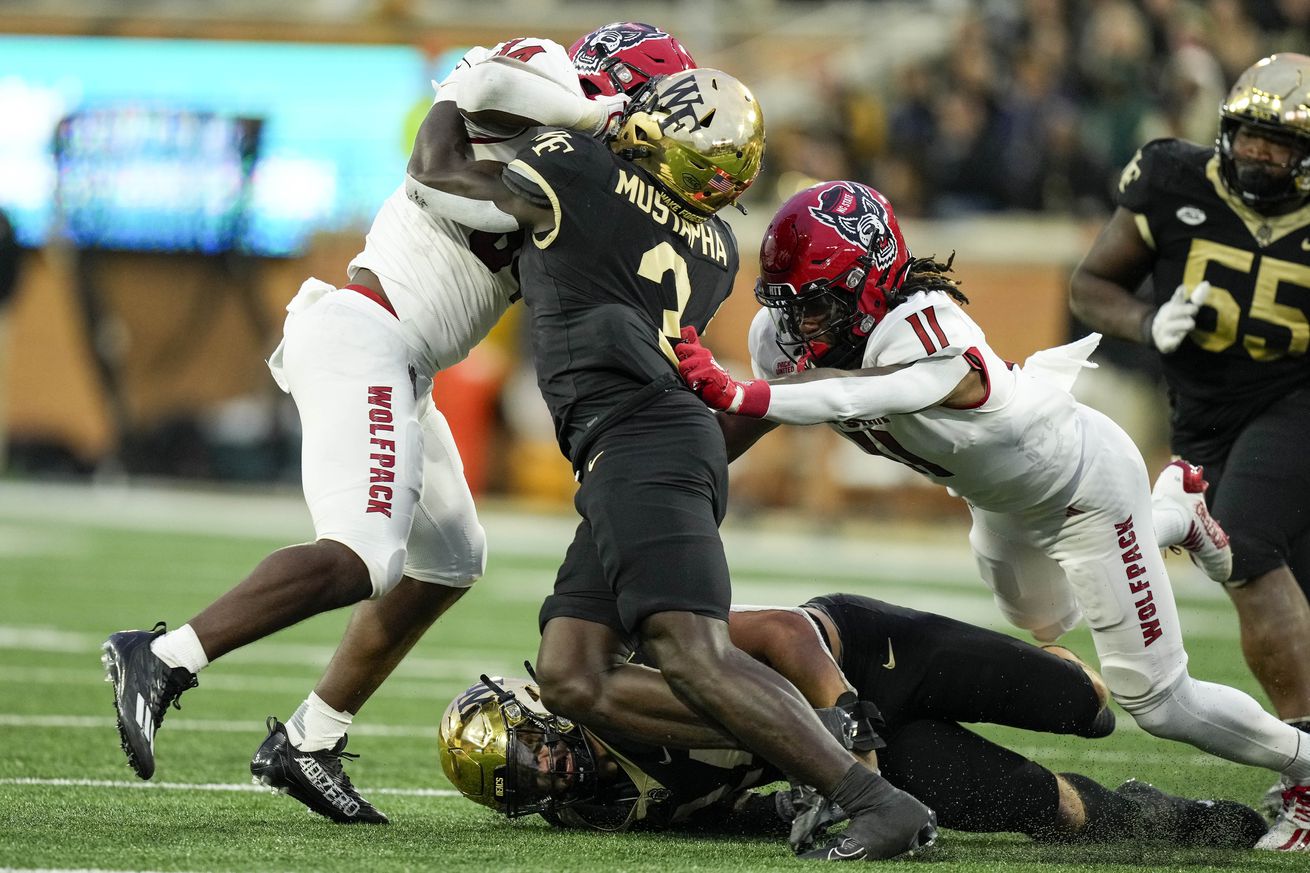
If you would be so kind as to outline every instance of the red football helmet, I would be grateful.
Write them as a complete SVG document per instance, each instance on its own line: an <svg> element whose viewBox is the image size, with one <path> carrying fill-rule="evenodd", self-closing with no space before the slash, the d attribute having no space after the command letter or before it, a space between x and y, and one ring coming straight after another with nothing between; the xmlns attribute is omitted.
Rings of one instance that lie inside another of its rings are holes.
<svg viewBox="0 0 1310 873"><path fill-rule="evenodd" d="M775 214L766 231L760 251L761 274L754 293L761 305L781 311L783 332L778 343L793 360L806 365L845 366L855 360L870 332L888 310L888 297L902 285L912 259L889 201L873 188L853 181L834 181L814 186L790 198Z"/></svg>
<svg viewBox="0 0 1310 873"><path fill-rule="evenodd" d="M676 39L655 26L637 22L615 22L592 31L573 44L569 51L569 56L578 72L584 93L589 97L632 92L651 78L696 68L697 64Z"/></svg>

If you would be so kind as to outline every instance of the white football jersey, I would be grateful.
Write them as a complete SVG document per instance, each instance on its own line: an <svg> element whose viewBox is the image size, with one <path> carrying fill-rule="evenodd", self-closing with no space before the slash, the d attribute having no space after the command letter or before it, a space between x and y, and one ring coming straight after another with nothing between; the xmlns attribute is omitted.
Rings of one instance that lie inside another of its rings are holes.
<svg viewBox="0 0 1310 873"><path fill-rule="evenodd" d="M867 453L891 458L946 486L976 506L1000 512L1027 507L1051 495L1074 477L1082 457L1081 432L1075 413L1076 402L1067 390L1001 359L988 346L982 329L943 291L918 292L890 311L869 336L862 365L866 367L906 364L930 357L965 355L974 369L981 371L988 389L983 402L973 409L952 409L941 406L876 419L830 422L830 426ZM752 323L748 340L757 378L773 379L794 372L795 366L777 341L781 330L775 310L762 309Z"/></svg>
<svg viewBox="0 0 1310 873"><path fill-rule="evenodd" d="M500 234L471 229L448 219L435 218L408 200L402 184L384 203L372 223L363 251L352 260L347 271L352 278L357 270L365 267L379 276L401 322L407 341L429 369L425 377L458 363L485 336L516 297L518 288L515 266L523 238L523 233ZM524 38L501 43L491 49L476 46L461 59L456 70L502 54L531 66L537 72L582 96L577 73L563 47L551 40ZM493 130L467 124L474 159L508 162L530 138L534 128Z"/></svg>

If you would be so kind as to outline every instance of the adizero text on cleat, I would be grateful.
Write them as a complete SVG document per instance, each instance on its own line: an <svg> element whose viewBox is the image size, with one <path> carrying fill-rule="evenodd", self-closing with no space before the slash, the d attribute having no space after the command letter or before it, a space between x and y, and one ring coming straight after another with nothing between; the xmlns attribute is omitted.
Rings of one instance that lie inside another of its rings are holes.
<svg viewBox="0 0 1310 873"><path fill-rule="evenodd" d="M302 752L292 744L283 724L271 715L267 720L268 736L256 752L250 766L253 779L257 783L293 797L314 812L339 823L385 824L389 819L360 795L344 771L342 760L359 757L344 751L347 740L345 736L331 749Z"/></svg>
<svg viewBox="0 0 1310 873"><path fill-rule="evenodd" d="M152 631L130 630L112 634L103 645L102 663L114 691L114 702L121 745L129 764L140 778L149 780L155 772L154 740L169 706L180 709L178 699L182 693L198 684L197 676L186 669L169 667L150 650L152 641L167 631L162 621Z"/></svg>

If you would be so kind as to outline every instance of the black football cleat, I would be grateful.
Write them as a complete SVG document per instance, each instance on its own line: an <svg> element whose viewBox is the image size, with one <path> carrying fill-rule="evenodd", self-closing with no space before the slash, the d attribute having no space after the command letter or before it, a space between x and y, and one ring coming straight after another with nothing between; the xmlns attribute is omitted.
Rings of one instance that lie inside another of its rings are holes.
<svg viewBox="0 0 1310 873"><path fill-rule="evenodd" d="M937 838L936 813L909 794L896 789L892 800L876 808L864 810L852 817L847 828L823 846L800 854L800 859L823 861L871 861L897 858L931 846Z"/></svg>
<svg viewBox="0 0 1310 873"><path fill-rule="evenodd" d="M1149 784L1138 780L1128 780L1114 791L1136 804L1142 812L1137 828L1141 838L1167 841L1176 845L1228 849L1251 849L1265 834L1269 828L1263 817L1254 809L1230 800L1193 800L1168 794Z"/></svg>
<svg viewBox="0 0 1310 873"><path fill-rule="evenodd" d="M344 751L347 739L344 735L332 749L302 752L291 743L285 726L271 715L266 722L270 734L256 752L250 764L253 781L298 800L313 812L339 823L348 824L386 824L390 820L360 795L344 772L342 760L359 757Z"/></svg>
<svg viewBox="0 0 1310 873"><path fill-rule="evenodd" d="M833 803L812 787L794 784L790 790L775 792L775 809L780 819L791 824L788 841L794 852L799 853L809 850L831 825L844 821L847 817L838 805Z"/></svg>
<svg viewBox="0 0 1310 873"><path fill-rule="evenodd" d="M129 764L141 779L148 780L154 775L155 767L153 742L169 706L180 709L179 697L185 691L198 685L197 675L183 668L170 668L150 650L151 642L167 630L161 621L151 631L131 630L112 634L103 645L102 663L114 691L114 700L121 745Z"/></svg>

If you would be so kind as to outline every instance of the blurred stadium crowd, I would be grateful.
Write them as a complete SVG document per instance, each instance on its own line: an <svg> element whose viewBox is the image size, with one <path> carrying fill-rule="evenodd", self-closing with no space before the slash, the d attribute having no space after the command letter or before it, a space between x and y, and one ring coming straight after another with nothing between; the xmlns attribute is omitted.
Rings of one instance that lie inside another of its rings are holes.
<svg viewBox="0 0 1310 873"><path fill-rule="evenodd" d="M907 63L897 63L883 81L856 81L832 67L824 72L830 92L804 124L771 125L766 173L796 172L813 179L854 178L873 180L904 216L937 218L1014 210L1035 211L1089 218L1109 214L1117 174L1143 142L1166 135L1207 143L1217 135L1217 105L1239 73L1257 58L1278 51L1305 51L1310 41L1310 0L1025 0L967 4L942 48Z"/></svg>

